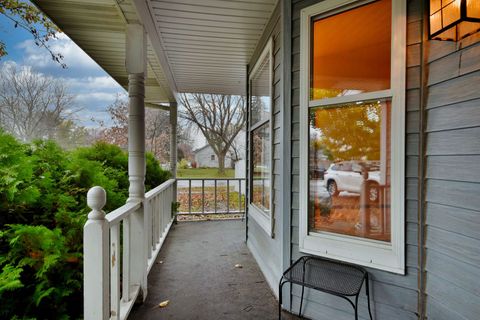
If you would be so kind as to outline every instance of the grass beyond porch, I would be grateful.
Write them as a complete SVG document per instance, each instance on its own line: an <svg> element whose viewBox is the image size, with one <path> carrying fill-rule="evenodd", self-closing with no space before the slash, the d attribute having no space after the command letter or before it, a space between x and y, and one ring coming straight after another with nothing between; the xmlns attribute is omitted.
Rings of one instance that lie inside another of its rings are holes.
<svg viewBox="0 0 480 320"><path fill-rule="evenodd" d="M235 170L233 169L225 169L225 173L226 174L222 175L218 172L218 168L189 168L187 169L177 169L177 178L234 178L235 174Z"/></svg>

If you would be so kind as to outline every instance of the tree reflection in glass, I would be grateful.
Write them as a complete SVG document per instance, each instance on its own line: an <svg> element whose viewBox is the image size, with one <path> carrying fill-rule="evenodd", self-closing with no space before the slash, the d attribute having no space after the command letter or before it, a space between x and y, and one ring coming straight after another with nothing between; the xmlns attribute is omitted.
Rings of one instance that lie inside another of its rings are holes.
<svg viewBox="0 0 480 320"><path fill-rule="evenodd" d="M253 177L252 182L253 186L252 199L252 204L256 205L260 209L265 212L268 213L270 209L270 173L271 169L270 158L270 132L269 123L267 122L252 131L252 165Z"/></svg>
<svg viewBox="0 0 480 320"><path fill-rule="evenodd" d="M369 101L324 107L310 108L309 121L309 230L313 232L317 231L330 232L390 242L390 173L390 101Z"/></svg>

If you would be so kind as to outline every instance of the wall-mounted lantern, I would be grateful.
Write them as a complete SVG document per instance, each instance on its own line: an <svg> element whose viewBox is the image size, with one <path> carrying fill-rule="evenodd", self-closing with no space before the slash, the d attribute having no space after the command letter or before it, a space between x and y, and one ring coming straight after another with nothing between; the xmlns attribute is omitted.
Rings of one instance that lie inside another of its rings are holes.
<svg viewBox="0 0 480 320"><path fill-rule="evenodd" d="M430 25L430 39L437 40L458 41L476 32L480 31L480 0L430 0Z"/></svg>

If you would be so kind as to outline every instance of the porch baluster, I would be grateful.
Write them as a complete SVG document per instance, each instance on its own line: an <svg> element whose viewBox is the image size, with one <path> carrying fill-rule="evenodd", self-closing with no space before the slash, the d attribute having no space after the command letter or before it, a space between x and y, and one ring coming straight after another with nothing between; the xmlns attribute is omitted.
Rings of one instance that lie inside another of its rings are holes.
<svg viewBox="0 0 480 320"><path fill-rule="evenodd" d="M227 214L231 213L230 212L230 191L229 193L230 189L229 181L228 179L226 180L227 184L227 195L226 193L227 199Z"/></svg>
<svg viewBox="0 0 480 320"><path fill-rule="evenodd" d="M120 225L116 224L111 227L110 232L110 262L109 260L110 268L110 305L111 319L120 319L120 260Z"/></svg>

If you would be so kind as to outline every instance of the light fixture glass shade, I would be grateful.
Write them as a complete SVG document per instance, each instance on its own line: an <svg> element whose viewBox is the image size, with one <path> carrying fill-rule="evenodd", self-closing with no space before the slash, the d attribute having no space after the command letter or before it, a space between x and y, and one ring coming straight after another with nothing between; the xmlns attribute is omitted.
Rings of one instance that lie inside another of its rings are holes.
<svg viewBox="0 0 480 320"><path fill-rule="evenodd" d="M430 39L437 40L458 41L476 32L480 31L480 0L430 0Z"/></svg>
<svg viewBox="0 0 480 320"><path fill-rule="evenodd" d="M466 9L467 17L469 18L480 19L480 1L476 0L467 0L466 3Z"/></svg>

